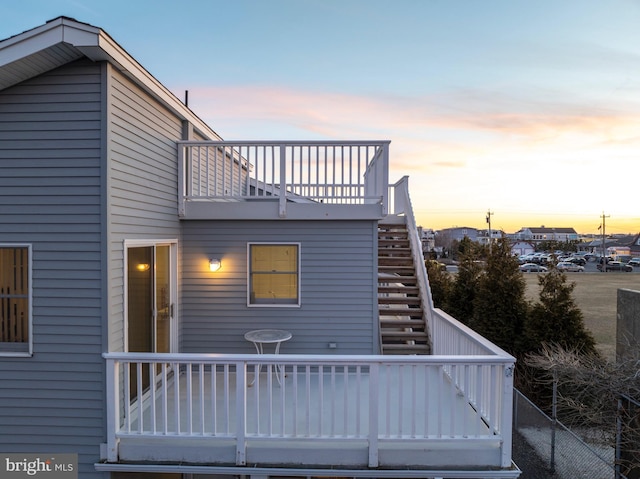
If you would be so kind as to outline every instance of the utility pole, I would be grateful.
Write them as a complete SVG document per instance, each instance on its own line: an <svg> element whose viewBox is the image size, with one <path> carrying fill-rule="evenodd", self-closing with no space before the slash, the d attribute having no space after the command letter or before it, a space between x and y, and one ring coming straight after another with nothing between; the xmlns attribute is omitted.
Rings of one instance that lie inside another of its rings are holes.
<svg viewBox="0 0 640 479"><path fill-rule="evenodd" d="M609 218L609 214L605 216L604 211L601 216L602 224L601 222L602 240L602 257L601 255L602 261L602 272L606 272L606 255L605 228L605 218Z"/></svg>
<svg viewBox="0 0 640 479"><path fill-rule="evenodd" d="M486 215L486 221L488 225L489 245L489 252L491 252L492 246L492 236L491 221L491 217L494 213L489 210L491 209L489 209Z"/></svg>

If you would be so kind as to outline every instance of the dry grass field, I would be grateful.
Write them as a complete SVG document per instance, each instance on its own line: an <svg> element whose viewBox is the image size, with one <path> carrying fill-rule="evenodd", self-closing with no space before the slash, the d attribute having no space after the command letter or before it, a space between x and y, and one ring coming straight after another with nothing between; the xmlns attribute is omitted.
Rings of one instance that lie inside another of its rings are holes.
<svg viewBox="0 0 640 479"><path fill-rule="evenodd" d="M640 274L628 273L567 273L569 281L576 284L574 291L574 300L583 313L585 325L593 334L602 353L610 359L615 359L615 346L617 293L617 289L630 289L640 291ZM537 300L539 292L538 274L532 273L523 274L527 285L526 295L528 299Z"/></svg>

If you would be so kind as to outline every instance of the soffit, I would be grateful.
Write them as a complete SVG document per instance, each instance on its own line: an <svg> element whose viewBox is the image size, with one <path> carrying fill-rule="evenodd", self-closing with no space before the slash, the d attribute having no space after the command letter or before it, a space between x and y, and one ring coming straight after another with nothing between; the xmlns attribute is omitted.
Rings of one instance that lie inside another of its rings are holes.
<svg viewBox="0 0 640 479"><path fill-rule="evenodd" d="M108 61L124 74L181 118L189 121L206 139L222 139L121 47L105 32L99 28L64 17L59 17L39 27L0 41L0 91L11 86L54 69L84 56L94 61Z"/></svg>

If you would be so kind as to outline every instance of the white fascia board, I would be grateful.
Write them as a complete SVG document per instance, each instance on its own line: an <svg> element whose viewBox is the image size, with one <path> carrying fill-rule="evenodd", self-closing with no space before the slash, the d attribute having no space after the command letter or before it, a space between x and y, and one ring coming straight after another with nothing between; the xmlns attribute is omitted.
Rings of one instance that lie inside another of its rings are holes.
<svg viewBox="0 0 640 479"><path fill-rule="evenodd" d="M61 43L68 44L93 61L108 61L130 78L141 87L181 118L187 120L205 136L213 140L222 139L206 123L201 120L173 94L157 80L107 34L102 29L67 18L60 17L45 24L7 39L0 42L0 68L19 60L23 59Z"/></svg>
<svg viewBox="0 0 640 479"><path fill-rule="evenodd" d="M93 41L97 43L97 34L100 29L81 24L76 25L83 28L69 27L64 23L65 19L56 19L56 20L0 42L0 67L42 51L61 42L72 43L68 40L88 42Z"/></svg>
<svg viewBox="0 0 640 479"><path fill-rule="evenodd" d="M110 62L124 74L130 78L146 91L162 103L181 118L189 121L197 129L206 136L209 136L212 140L221 139L206 123L201 120L171 92L145 69L107 34L100 30L98 48L93 45L84 46L73 45L89 58L95 61L106 60Z"/></svg>

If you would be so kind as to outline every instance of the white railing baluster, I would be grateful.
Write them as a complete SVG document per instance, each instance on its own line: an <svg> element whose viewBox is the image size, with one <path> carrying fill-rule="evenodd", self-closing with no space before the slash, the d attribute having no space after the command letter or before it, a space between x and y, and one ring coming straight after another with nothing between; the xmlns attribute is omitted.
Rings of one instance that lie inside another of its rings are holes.
<svg viewBox="0 0 640 479"><path fill-rule="evenodd" d="M415 365L411 365L411 389L410 387L411 393L411 411L417 412L417 365L413 364ZM414 438L416 437L416 421L412 419L411 424L411 437Z"/></svg>
<svg viewBox="0 0 640 479"><path fill-rule="evenodd" d="M361 391L362 377L362 368L359 364L356 368L356 414L355 435L356 437L360 436L361 432L361 410L363 403L363 399ZM360 408L357 407L360 406Z"/></svg>
<svg viewBox="0 0 640 479"><path fill-rule="evenodd" d="M293 436L298 436L297 422L298 424L298 415L299 405L298 401L299 395L298 385L297 366L294 366L292 373L292 394L293 398L292 403L293 427ZM309 412L309 399L307 395L305 403L304 412L308 418ZM283 382L284 385L284 379ZM283 429L284 432L284 426Z"/></svg>
<svg viewBox="0 0 640 479"><path fill-rule="evenodd" d="M398 368L399 385L398 386L398 401L400 406L398 408L398 438L402 437L404 434L403 420L404 416L404 409L405 393L406 393L404 385L405 379L405 366L401 364Z"/></svg>
<svg viewBox="0 0 640 479"><path fill-rule="evenodd" d="M369 377L369 411L368 422L369 432L368 436L369 446L369 456L368 454L369 467L378 467L379 463L378 450L378 440L380 435L379 426L379 397L380 393L379 374L379 364L373 362L370 366ZM386 409L389 409L388 404ZM388 384L386 384L388 390Z"/></svg>
<svg viewBox="0 0 640 479"><path fill-rule="evenodd" d="M168 374L167 372L168 364L163 362L162 364L161 383L161 405L162 427L162 431L164 435L168 435L168 393L167 382Z"/></svg>
<svg viewBox="0 0 640 479"><path fill-rule="evenodd" d="M180 436L181 430L181 414L180 387L181 380L180 369L180 363L172 363L173 373L173 389L174 413L174 418L175 428L174 433Z"/></svg>
<svg viewBox="0 0 640 479"><path fill-rule="evenodd" d="M281 413L281 436L284 437L285 435L285 428L287 412L286 405L286 398L287 388L285 380L285 369L283 365L280 372L282 376L280 384L280 391ZM275 364L275 373L277 376L279 366ZM297 421L294 421L294 424L297 424ZM297 435L297 429L296 432L294 435Z"/></svg>
<svg viewBox="0 0 640 479"><path fill-rule="evenodd" d="M386 365L384 373L385 373L386 404L386 412L385 416L386 422L386 431L385 437L387 438L391 437L391 418L392 410L390 404L392 403L391 398L392 387L391 386L391 377L392 377L390 365Z"/></svg>
<svg viewBox="0 0 640 479"><path fill-rule="evenodd" d="M211 433L213 436L217 436L219 431L218 424L218 401L219 397L218 378L218 364L211 364L210 369L211 384L210 385L210 392L211 396L209 401L211 410Z"/></svg>
<svg viewBox="0 0 640 479"><path fill-rule="evenodd" d="M143 378L142 367L142 363L137 361L136 366L136 415L138 419L138 433L141 434L144 429L143 426L143 412L142 405L143 399L142 376Z"/></svg>
<svg viewBox="0 0 640 479"><path fill-rule="evenodd" d="M131 367L132 367L130 362L122 362L123 376L123 397L118 399L119 403L121 401L123 402L124 424L123 423L124 428L127 433L131 433L131 426L132 428L131 420L132 416L131 401L131 392L130 388L131 380ZM119 417L118 420L119 423Z"/></svg>
<svg viewBox="0 0 640 479"><path fill-rule="evenodd" d="M332 365L330 368L330 395L331 401L330 408L331 412L330 419L330 433L331 437L335 437L336 415L336 397L335 370L336 366Z"/></svg>
<svg viewBox="0 0 640 479"><path fill-rule="evenodd" d="M156 385L155 380L156 370L156 366L153 362L149 366L148 371L150 388L149 389L150 411L150 428L151 434L156 434L157 430L156 425Z"/></svg>
<svg viewBox="0 0 640 479"><path fill-rule="evenodd" d="M318 429L319 433L318 434L319 438L323 436L323 430L322 411L324 411L324 369L322 365L318 365L318 386L319 408L320 413L318 416L318 422L319 420Z"/></svg>
<svg viewBox="0 0 640 479"><path fill-rule="evenodd" d="M444 371L444 366L438 366L438 380L436 383L436 412L437 422L436 437L441 438L443 433L443 429L442 428L443 424L444 416L442 412L443 404L443 395L445 394L444 385L444 381L446 381L446 375Z"/></svg>
<svg viewBox="0 0 640 479"><path fill-rule="evenodd" d="M205 434L205 369L205 365L202 363L198 363L198 407L199 405L198 411L200 419L198 432L203 435Z"/></svg>
<svg viewBox="0 0 640 479"><path fill-rule="evenodd" d="M185 396L186 408L187 434L191 436L193 433L193 388L192 367L192 363L185 364L186 384L186 398Z"/></svg>

